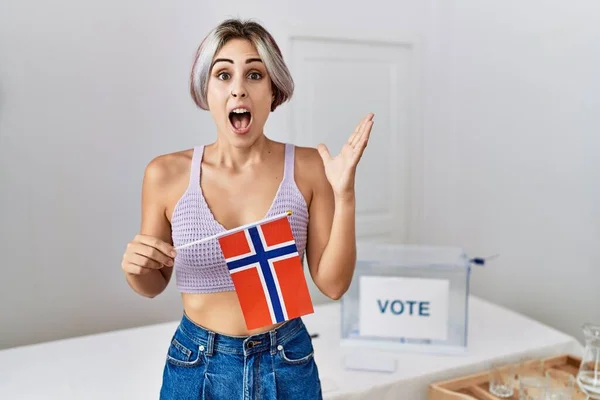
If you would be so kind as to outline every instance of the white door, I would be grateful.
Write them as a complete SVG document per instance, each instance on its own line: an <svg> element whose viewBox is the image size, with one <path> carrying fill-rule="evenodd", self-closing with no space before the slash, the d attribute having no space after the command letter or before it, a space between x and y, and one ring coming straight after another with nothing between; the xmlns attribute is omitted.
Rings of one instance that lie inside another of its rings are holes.
<svg viewBox="0 0 600 400"><path fill-rule="evenodd" d="M368 148L364 154L357 172L357 240L367 240L405 243L411 241L409 225L417 215L416 207L419 203L420 161L418 122L418 74L414 45L408 41L389 42L340 39L323 37L291 36L289 64L296 83L296 91L290 105L290 122L293 142L299 145L315 146L323 141L333 154L338 152L356 125L367 112L375 112L375 122Z"/></svg>
<svg viewBox="0 0 600 400"><path fill-rule="evenodd" d="M291 36L288 62L296 83L294 98L290 103L289 120L292 141L298 145L315 146L322 142L326 144L332 154L337 153L356 125L367 112L375 113L375 122L368 147L359 165L356 180L357 212L357 240L403 243L410 242L413 233L409 226L418 224L417 206L421 204L420 191L422 180L419 124L418 67L414 45L410 41L386 42L382 41L337 39L329 37L308 37L304 36ZM327 301L312 281L308 279L313 301L319 303Z"/></svg>

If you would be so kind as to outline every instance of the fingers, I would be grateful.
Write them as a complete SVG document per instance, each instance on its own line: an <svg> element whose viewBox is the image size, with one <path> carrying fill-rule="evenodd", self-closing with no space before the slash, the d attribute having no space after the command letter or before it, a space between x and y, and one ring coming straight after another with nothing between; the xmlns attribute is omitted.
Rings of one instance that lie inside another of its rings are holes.
<svg viewBox="0 0 600 400"><path fill-rule="evenodd" d="M317 149L324 163L330 160L331 158L331 156L327 147L327 146L321 143L317 147Z"/></svg>
<svg viewBox="0 0 600 400"><path fill-rule="evenodd" d="M367 146L371 131L372 127L374 123L373 121L368 121L365 125L364 131L359 142L358 141L354 149L354 158L356 164L361 157L364 151Z"/></svg>
<svg viewBox="0 0 600 400"><path fill-rule="evenodd" d="M153 259L141 254L135 253L128 249L128 251L124 254L121 266L124 271L136 275L144 275L149 273L153 270L158 270L166 266L165 265Z"/></svg>
<svg viewBox="0 0 600 400"><path fill-rule="evenodd" d="M348 144L351 146L352 146L355 139L359 132L362 125L362 121L360 124L356 126L353 132L350 136L348 140Z"/></svg>
<svg viewBox="0 0 600 400"><path fill-rule="evenodd" d="M134 244L131 250L132 253L141 256L145 257L146 259L151 260L160 265L158 268L162 267L162 265L169 266L173 266L173 258L170 257L153 247L141 243L139 244ZM148 263L149 268L152 263Z"/></svg>
<svg viewBox="0 0 600 400"><path fill-rule="evenodd" d="M122 269L129 273L137 275L143 275L148 273L153 270L173 266L175 252L171 245L151 236L141 235L137 235L132 242L127 245L127 249L123 256L122 264Z"/></svg>
<svg viewBox="0 0 600 400"><path fill-rule="evenodd" d="M359 124L356 128L355 131L349 140L349 145L354 148L360 141L365 132L366 128L372 121L374 114L372 113L368 113Z"/></svg>
<svg viewBox="0 0 600 400"><path fill-rule="evenodd" d="M134 242L138 242L143 244L147 246L155 248L168 257L175 257L176 253L174 247L167 243L157 238L152 236L138 234L134 239Z"/></svg>
<svg viewBox="0 0 600 400"><path fill-rule="evenodd" d="M348 140L348 144L352 147L355 142L356 138L359 135L364 124L370 116L368 115L361 120L355 128Z"/></svg>
<svg viewBox="0 0 600 400"><path fill-rule="evenodd" d="M124 261L122 264L122 268L124 272L134 275L145 275L151 272L153 270L149 268L145 268L134 264L128 263Z"/></svg>
<svg viewBox="0 0 600 400"><path fill-rule="evenodd" d="M361 139L364 133L364 122L360 127L358 132L354 137L350 145L354 149Z"/></svg>
<svg viewBox="0 0 600 400"><path fill-rule="evenodd" d="M146 256L135 253L126 253L124 256L124 260L131 264L146 268L153 269L160 269L166 265Z"/></svg>
<svg viewBox="0 0 600 400"><path fill-rule="evenodd" d="M347 144L343 147L349 146L352 150L354 157L352 158L353 164L357 163L361 157L367 144L373 124L374 113L368 113L360 122L356 127L354 131L349 138ZM317 148L324 163L332 159L331 155L324 144L320 144Z"/></svg>
<svg viewBox="0 0 600 400"><path fill-rule="evenodd" d="M354 133L351 136L348 142L348 144L352 147L354 147L361 136L362 135L363 125L365 124L360 124L362 125L357 126Z"/></svg>

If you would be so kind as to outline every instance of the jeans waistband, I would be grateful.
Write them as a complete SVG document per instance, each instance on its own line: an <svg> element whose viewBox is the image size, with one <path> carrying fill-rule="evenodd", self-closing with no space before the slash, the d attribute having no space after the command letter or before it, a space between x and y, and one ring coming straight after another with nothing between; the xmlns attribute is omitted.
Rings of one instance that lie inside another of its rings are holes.
<svg viewBox="0 0 600 400"><path fill-rule="evenodd" d="M275 354L279 345L283 345L287 342L306 329L303 321L299 318L292 319L267 332L248 336L231 336L213 332L195 323L184 313L179 325L178 329L189 338L197 344L205 347L207 355L211 355L216 352L245 355L268 351Z"/></svg>

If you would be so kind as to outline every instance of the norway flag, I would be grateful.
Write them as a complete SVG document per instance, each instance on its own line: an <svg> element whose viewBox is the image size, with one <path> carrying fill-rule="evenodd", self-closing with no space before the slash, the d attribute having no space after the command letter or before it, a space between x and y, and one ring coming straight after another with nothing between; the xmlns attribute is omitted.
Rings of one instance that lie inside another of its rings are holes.
<svg viewBox="0 0 600 400"><path fill-rule="evenodd" d="M264 221L218 239L236 290L247 327L250 330L281 322L314 312L300 257L293 236L287 215L273 220Z"/></svg>

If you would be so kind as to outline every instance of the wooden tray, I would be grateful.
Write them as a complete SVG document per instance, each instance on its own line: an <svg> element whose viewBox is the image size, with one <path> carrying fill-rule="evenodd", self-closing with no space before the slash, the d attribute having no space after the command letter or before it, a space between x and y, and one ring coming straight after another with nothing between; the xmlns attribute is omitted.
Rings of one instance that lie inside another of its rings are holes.
<svg viewBox="0 0 600 400"><path fill-rule="evenodd" d="M431 400L506 400L493 395L488 391L489 381L489 370L472 375L434 383L429 386L428 399ZM561 355L543 359L544 371L551 369L556 369L564 371L576 376L580 366L581 359L571 355ZM507 400L519 400L518 380L515 380L515 390L513 396ZM574 399L580 399L585 400L586 396L578 389L576 384L576 392Z"/></svg>

